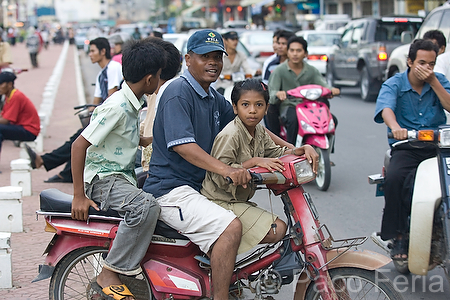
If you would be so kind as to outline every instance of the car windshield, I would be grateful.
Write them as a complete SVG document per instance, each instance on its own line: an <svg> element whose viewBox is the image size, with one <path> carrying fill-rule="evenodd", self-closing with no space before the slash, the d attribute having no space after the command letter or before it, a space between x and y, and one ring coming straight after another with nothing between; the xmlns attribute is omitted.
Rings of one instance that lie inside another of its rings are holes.
<svg viewBox="0 0 450 300"><path fill-rule="evenodd" d="M273 39L273 34L272 32L264 33L254 33L252 32L249 37L248 39L248 43L251 45L272 45Z"/></svg>
<svg viewBox="0 0 450 300"><path fill-rule="evenodd" d="M331 46L333 45L335 40L339 40L341 35L339 33L331 34L326 34L323 33L319 34L309 34L307 37L308 46Z"/></svg>
<svg viewBox="0 0 450 300"><path fill-rule="evenodd" d="M401 41L401 34L405 31L409 31L413 33L413 36L415 36L421 24L420 22L380 22L377 26L375 36L375 41L397 41L395 42Z"/></svg>

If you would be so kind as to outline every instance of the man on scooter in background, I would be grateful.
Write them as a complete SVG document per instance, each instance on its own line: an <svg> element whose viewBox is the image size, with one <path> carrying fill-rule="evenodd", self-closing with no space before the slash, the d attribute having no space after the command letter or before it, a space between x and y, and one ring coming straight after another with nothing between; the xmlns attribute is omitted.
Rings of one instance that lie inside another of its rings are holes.
<svg viewBox="0 0 450 300"><path fill-rule="evenodd" d="M225 50L229 56L224 56L223 61L223 66L222 70L221 75L215 83L214 86L217 91L223 95L225 91L228 87L233 87L233 81L221 78L224 75L231 75L234 73L242 71L247 75L248 74L257 76L261 74L261 70L257 70L256 73L250 67L247 61L247 56L243 53L236 50L239 40L238 33L234 31L230 31L222 34L222 36L224 43Z"/></svg>
<svg viewBox="0 0 450 300"><path fill-rule="evenodd" d="M391 259L396 260L408 260L408 216L410 215L412 195L416 169L421 161L436 156L435 148L423 142L407 142L393 145L398 140L407 140L407 130L437 129L439 125L445 124L446 120L444 109L448 111L450 107L450 82L442 75L433 71L439 49L437 45L430 40L417 39L411 44L407 61L408 67L407 71L397 74L386 81L382 86L377 99L374 120L378 123L385 123L388 127L388 132L392 132L394 138L388 140L391 150L391 156L390 163L386 171L384 186L385 206L382 219L381 236L382 240L394 239L391 251Z"/></svg>
<svg viewBox="0 0 450 300"><path fill-rule="evenodd" d="M288 59L277 67L271 74L269 80L269 87L270 99L269 101L271 105L280 105L280 117L283 124L285 125L287 133L287 141L295 145L298 132L298 122L295 108L298 103L296 100L291 100L287 98L287 91L303 85L312 84L317 84L325 87L330 88L333 96L340 94L340 90L336 88L332 88L328 87L321 74L316 68L306 63L304 59L307 55L307 42L302 37L294 36L289 39L287 46L287 55ZM337 126L337 119L335 123Z"/></svg>

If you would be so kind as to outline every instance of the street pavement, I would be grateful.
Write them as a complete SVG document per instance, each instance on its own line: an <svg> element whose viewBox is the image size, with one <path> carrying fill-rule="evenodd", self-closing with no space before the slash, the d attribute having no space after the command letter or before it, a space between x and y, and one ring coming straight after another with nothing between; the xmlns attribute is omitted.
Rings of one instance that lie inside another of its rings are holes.
<svg viewBox="0 0 450 300"><path fill-rule="evenodd" d="M37 221L35 211L39 209L39 194L43 189L55 188L72 195L72 184L64 183L43 183L46 179L58 173L64 167L62 166L48 172L43 168L31 171L32 177L32 196L22 197L23 203L23 233L12 233L11 242L12 255L13 289L0 289L1 299L49 299L48 293L49 279L34 283L30 283L38 274L38 266L44 262L45 257L43 253L48 243L52 239L52 234L44 232L45 222L41 216ZM79 104L76 84L75 63L75 53L78 53L74 45L70 45L65 62L59 87L57 91L52 114L44 138L44 152L49 152L63 144L80 126L80 121L74 114L73 107ZM51 75L62 50L63 45L49 45L47 50L43 49L38 56L39 68L32 69L29 56L24 44L17 44L12 48L13 68L28 68L29 70L18 75L14 85L32 100L38 110L42 101L42 96L46 83ZM0 157L0 186L10 186L10 161L19 158L20 149L14 146L13 141L4 141Z"/></svg>

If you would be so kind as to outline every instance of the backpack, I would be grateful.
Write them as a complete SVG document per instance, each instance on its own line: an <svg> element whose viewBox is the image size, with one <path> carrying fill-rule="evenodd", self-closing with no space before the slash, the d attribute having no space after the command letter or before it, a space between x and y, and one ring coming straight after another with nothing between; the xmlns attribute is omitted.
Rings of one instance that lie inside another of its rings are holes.
<svg viewBox="0 0 450 300"><path fill-rule="evenodd" d="M30 53L34 53L38 52L39 48L40 40L39 42L39 37L35 34L32 35L27 37L26 41L26 45Z"/></svg>

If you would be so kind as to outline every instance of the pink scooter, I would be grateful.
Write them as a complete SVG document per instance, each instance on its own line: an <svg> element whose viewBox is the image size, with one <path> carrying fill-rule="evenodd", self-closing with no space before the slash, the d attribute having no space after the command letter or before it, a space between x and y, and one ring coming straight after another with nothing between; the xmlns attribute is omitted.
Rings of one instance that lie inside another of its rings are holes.
<svg viewBox="0 0 450 300"><path fill-rule="evenodd" d="M319 190L326 191L329 187L331 179L331 174L330 153L334 143L335 123L328 107L326 104L317 100L325 98L332 98L331 90L322 86L312 84L297 87L297 88L287 91L288 98L293 99L301 99L301 103L297 104L296 109L296 113L299 124L298 133L295 146L299 147L306 144L313 146L319 155L319 168L315 181ZM285 134L285 129L283 126L281 135Z"/></svg>

